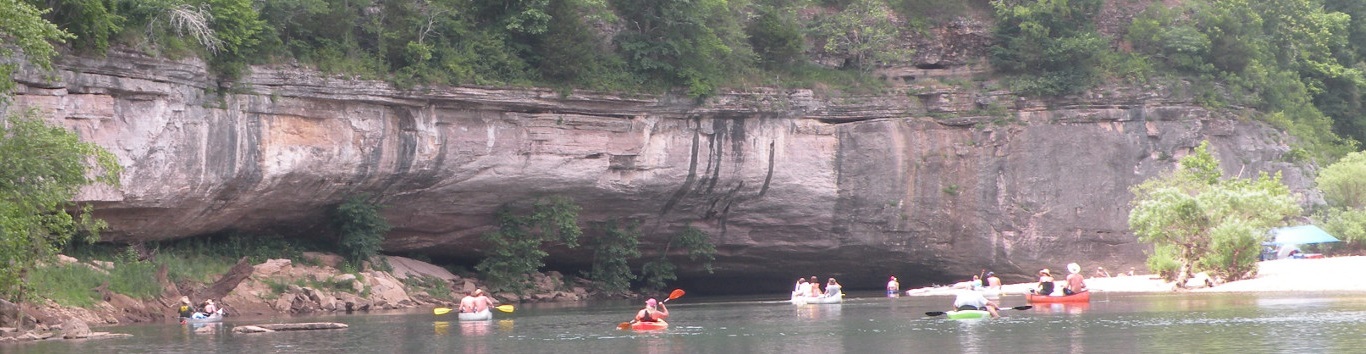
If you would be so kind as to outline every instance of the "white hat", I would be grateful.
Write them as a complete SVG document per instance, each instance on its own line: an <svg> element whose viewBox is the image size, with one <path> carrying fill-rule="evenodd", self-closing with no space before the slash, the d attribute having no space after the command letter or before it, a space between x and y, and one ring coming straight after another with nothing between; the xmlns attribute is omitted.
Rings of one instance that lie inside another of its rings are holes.
<svg viewBox="0 0 1366 354"><path fill-rule="evenodd" d="M1067 266L1068 271L1071 273L1076 274L1074 273L1079 273L1081 269L1079 265L1076 263L1069 263Z"/></svg>

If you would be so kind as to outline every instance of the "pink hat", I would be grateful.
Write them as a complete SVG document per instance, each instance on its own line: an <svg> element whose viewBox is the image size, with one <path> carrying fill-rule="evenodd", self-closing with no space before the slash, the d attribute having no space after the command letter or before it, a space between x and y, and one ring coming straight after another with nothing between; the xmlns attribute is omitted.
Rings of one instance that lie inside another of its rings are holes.
<svg viewBox="0 0 1366 354"><path fill-rule="evenodd" d="M647 306L652 307L656 306L657 302L656 299L652 298L650 298L646 300L646 304Z"/></svg>

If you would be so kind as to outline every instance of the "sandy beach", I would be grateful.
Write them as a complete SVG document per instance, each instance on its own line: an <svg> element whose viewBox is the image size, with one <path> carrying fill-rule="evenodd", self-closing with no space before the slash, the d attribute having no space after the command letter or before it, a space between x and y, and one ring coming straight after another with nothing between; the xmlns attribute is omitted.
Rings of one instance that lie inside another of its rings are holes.
<svg viewBox="0 0 1366 354"><path fill-rule="evenodd" d="M1183 290L1195 292L1366 292L1366 277L1349 275L1352 269L1366 269L1366 256L1351 256L1316 259L1288 259L1258 262L1259 271L1255 278L1218 284L1212 287L1200 287ZM1087 288L1096 292L1134 293L1167 292L1175 291L1174 284L1161 280L1157 275L1142 275L1086 278ZM913 289L905 293L911 296L953 295L955 289L954 285ZM1019 283L1003 285L1003 294L1023 294L1035 287L1036 283ZM1060 284L1066 273L1054 273Z"/></svg>

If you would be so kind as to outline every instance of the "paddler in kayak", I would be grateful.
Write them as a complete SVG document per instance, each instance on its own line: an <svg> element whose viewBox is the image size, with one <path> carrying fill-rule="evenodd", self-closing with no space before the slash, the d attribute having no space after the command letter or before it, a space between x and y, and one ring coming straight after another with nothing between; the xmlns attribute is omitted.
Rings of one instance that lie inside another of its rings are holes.
<svg viewBox="0 0 1366 354"><path fill-rule="evenodd" d="M486 296L482 289L478 288L474 290L461 300L459 308L459 313L476 313L488 310L494 303L492 299Z"/></svg>
<svg viewBox="0 0 1366 354"><path fill-rule="evenodd" d="M953 306L955 311L978 310L984 310L991 314L991 318L999 318L999 313L998 311L999 305L987 299L980 291L972 290L958 290Z"/></svg>
<svg viewBox="0 0 1366 354"><path fill-rule="evenodd" d="M630 322L633 324L639 322L662 322L669 317L669 313L667 309L663 304L659 303L653 297L646 300L646 306L638 312L635 318Z"/></svg>

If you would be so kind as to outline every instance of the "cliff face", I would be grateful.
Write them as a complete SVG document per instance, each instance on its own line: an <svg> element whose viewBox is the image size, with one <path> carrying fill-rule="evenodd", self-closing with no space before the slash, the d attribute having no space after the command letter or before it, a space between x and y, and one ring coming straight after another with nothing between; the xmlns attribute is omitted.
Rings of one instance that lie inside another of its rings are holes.
<svg viewBox="0 0 1366 354"><path fill-rule="evenodd" d="M1267 126L1245 119L1245 111L1213 111L1197 107L1163 87L1128 88L1051 101L1023 99L1005 92L943 85L931 78L961 69L921 70L890 75L908 83L895 93L868 96L820 95L806 90L731 92L701 102L680 98L575 92L566 96L551 90L440 87L400 90L379 82L328 78L304 70L259 68L231 87L218 87L199 63L165 61L114 52L104 59L65 58L54 80L33 71L22 75L14 106L35 107L116 154L126 168L120 189L88 189L81 198L97 203L97 216L110 222L105 241L165 240L231 229L270 230L294 237L324 233L325 210L354 194L377 195L393 228L383 246L387 252L421 253L471 263L481 258L480 234L492 229L493 213L500 205L550 195L568 195L583 207L582 220L635 219L643 222L645 254L657 254L667 236L687 225L708 231L719 250L714 275L685 264L680 282L700 286L735 280L750 281L758 291L785 289L793 276L834 276L850 287L877 287L891 273L912 284L961 279L985 267L1020 281L1040 267L1059 268L1073 260L1088 268L1142 265L1143 247L1127 229L1129 187L1166 170L1203 139L1210 140L1227 173L1250 176L1260 171L1281 172L1294 191L1305 191L1311 182L1299 168L1281 161L1286 137ZM572 268L591 261L585 250L572 250L553 255L550 264Z"/></svg>

